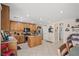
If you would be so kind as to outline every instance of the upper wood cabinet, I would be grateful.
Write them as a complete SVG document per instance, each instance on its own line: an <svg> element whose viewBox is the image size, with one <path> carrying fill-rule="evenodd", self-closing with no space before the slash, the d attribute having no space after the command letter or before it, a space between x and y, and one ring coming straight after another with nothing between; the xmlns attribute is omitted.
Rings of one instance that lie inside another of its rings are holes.
<svg viewBox="0 0 79 59"><path fill-rule="evenodd" d="M18 29L16 30L20 31L23 31L24 30L24 26L23 23L17 23L17 27Z"/></svg>
<svg viewBox="0 0 79 59"><path fill-rule="evenodd" d="M31 32L37 31L36 30L36 25L35 24L31 24L29 25Z"/></svg>
<svg viewBox="0 0 79 59"><path fill-rule="evenodd" d="M17 23L13 22L11 22L10 29L10 30L15 31L17 30Z"/></svg>
<svg viewBox="0 0 79 59"><path fill-rule="evenodd" d="M1 4L2 8L1 15L1 29L5 31L9 31L10 27L10 25L9 27L10 23L9 16L10 18L9 11L10 13L9 8L9 6L8 6Z"/></svg>
<svg viewBox="0 0 79 59"><path fill-rule="evenodd" d="M29 23L23 23L25 29L26 28L30 28Z"/></svg>
<svg viewBox="0 0 79 59"><path fill-rule="evenodd" d="M23 23L11 21L11 24L10 29L14 31L23 31L24 27L24 24Z"/></svg>
<svg viewBox="0 0 79 59"><path fill-rule="evenodd" d="M13 31L23 31L25 27L26 28L30 28L31 33L32 32L36 31L36 24L25 23L13 21L11 21L11 24L10 29Z"/></svg>

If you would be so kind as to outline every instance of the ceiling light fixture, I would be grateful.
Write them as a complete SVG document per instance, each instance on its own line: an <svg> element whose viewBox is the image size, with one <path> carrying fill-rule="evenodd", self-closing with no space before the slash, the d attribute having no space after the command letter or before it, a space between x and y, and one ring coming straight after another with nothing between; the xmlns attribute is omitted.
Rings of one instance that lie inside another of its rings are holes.
<svg viewBox="0 0 79 59"><path fill-rule="evenodd" d="M28 15L27 13L26 17L30 17L29 13Z"/></svg>
<svg viewBox="0 0 79 59"><path fill-rule="evenodd" d="M40 18L40 22L42 20L41 16Z"/></svg>
<svg viewBox="0 0 79 59"><path fill-rule="evenodd" d="M63 14L63 10L61 10L60 13Z"/></svg>

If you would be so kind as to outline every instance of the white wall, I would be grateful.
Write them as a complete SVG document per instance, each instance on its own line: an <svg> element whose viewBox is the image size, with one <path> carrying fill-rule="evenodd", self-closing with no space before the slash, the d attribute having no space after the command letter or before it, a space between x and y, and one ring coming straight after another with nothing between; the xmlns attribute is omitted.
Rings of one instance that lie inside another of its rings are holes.
<svg viewBox="0 0 79 59"><path fill-rule="evenodd" d="M68 20L56 22L54 22L58 24L63 23L63 32L62 36L63 38L63 42L66 42L67 39L70 34L75 33L79 33L79 32L75 32L75 30L73 33L71 26L79 25L79 22L75 22L75 19L71 19L73 20ZM66 29L68 24L70 24L69 30L71 30L67 32L67 31L64 30ZM58 35L59 35L59 34L58 33Z"/></svg>
<svg viewBox="0 0 79 59"><path fill-rule="evenodd" d="M56 21L60 21L64 19L65 20L66 19L70 19L71 20L73 18L79 18L79 3L25 3L21 4L23 3L17 3L19 4L16 3L14 4L8 4L10 7L10 12L11 18L10 16L11 20L15 20L18 21L16 20L20 21L21 19L25 22L34 22L38 24L40 23L43 24L48 24L49 23L58 20ZM18 16L20 17L24 17L22 18L13 18ZM27 15L30 15L28 19ZM41 16L42 20L39 20Z"/></svg>
<svg viewBox="0 0 79 59"><path fill-rule="evenodd" d="M75 25L73 26L78 25L79 25L79 21L78 23L74 21L76 20L75 19L71 19L71 20L60 21L52 22L52 23L45 26L41 26L43 27L43 32L44 36L43 34L44 40L53 41L51 42L56 42L60 40L59 38L60 38L59 36L61 35L61 39L63 42L63 43L66 42L67 39L70 34L75 33L79 33L79 32L73 32L71 28L71 26ZM54 29L54 33L50 35L48 31L49 26L52 26ZM60 35L60 30L59 32L60 28L59 28L61 23L63 24L62 27L62 33ZM70 24L69 30L71 30L67 32L67 31L64 30L66 29L68 24Z"/></svg>
<svg viewBox="0 0 79 59"><path fill-rule="evenodd" d="M59 39L61 35L61 41L62 39L63 43L66 42L67 39L70 34L75 33L79 33L79 32L74 32L76 31L73 32L71 28L71 26L79 25L79 22L75 22L76 19L72 18L74 19L69 19L65 20L67 19L60 21L53 22L50 24L54 26L54 31L55 29L54 33L55 35L54 36L55 40L54 41L56 42L60 40L60 39ZM60 26L61 22L63 24L62 27L62 33L60 35ZM68 24L70 24L69 30L71 30L67 32L67 31L64 30L66 29ZM47 38L48 38L48 36L44 37ZM57 27L58 27L58 28L57 29ZM51 38L52 38L52 37L51 36Z"/></svg>

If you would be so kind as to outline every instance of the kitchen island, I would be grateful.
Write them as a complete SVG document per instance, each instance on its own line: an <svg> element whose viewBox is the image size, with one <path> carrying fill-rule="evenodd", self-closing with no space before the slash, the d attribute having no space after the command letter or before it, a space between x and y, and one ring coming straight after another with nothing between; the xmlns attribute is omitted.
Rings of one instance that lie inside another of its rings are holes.
<svg viewBox="0 0 79 59"><path fill-rule="evenodd" d="M34 47L42 44L42 37L38 35L36 36L28 36L28 46L30 47Z"/></svg>

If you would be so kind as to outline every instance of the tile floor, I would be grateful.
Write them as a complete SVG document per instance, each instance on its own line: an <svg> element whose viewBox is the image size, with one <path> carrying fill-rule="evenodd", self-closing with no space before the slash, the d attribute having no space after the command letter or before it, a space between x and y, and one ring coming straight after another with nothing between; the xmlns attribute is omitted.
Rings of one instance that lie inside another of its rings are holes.
<svg viewBox="0 0 79 59"><path fill-rule="evenodd" d="M50 42L43 41L42 45L36 46L38 47L29 48L27 44L28 43L19 44L19 46L23 49L19 50L18 49L18 54L17 52L18 56L57 56L58 54L57 53L57 49L62 43L62 41L53 43L48 43Z"/></svg>

